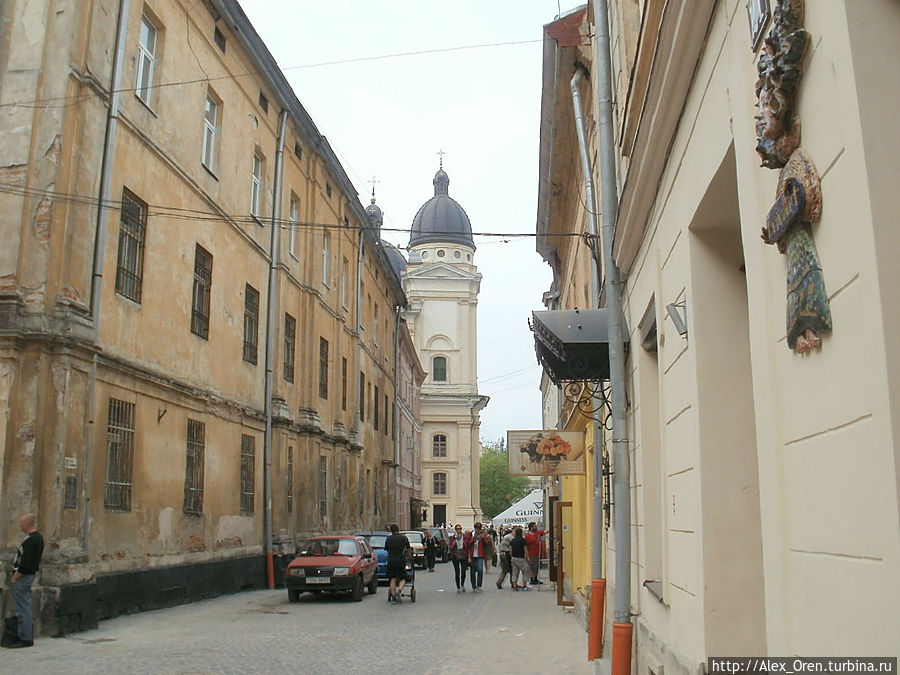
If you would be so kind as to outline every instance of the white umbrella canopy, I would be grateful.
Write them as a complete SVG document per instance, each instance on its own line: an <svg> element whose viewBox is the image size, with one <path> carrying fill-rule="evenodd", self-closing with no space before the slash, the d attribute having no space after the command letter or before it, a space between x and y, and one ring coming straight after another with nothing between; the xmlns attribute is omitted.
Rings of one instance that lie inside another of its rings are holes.
<svg viewBox="0 0 900 675"><path fill-rule="evenodd" d="M526 496L499 514L493 517L491 521L495 527L502 525L511 525L516 524L525 526L532 521L542 523L544 511L543 509L544 495L542 489L534 489Z"/></svg>

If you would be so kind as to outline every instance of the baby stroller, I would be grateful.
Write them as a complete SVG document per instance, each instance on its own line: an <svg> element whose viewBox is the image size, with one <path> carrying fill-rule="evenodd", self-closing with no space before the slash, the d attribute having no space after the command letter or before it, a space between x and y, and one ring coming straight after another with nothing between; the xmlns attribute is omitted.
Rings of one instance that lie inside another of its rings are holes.
<svg viewBox="0 0 900 675"><path fill-rule="evenodd" d="M412 560L409 559L405 561L406 582L403 589L399 594L400 597L409 597L411 602L415 603L416 599L415 578L416 573L414 564Z"/></svg>

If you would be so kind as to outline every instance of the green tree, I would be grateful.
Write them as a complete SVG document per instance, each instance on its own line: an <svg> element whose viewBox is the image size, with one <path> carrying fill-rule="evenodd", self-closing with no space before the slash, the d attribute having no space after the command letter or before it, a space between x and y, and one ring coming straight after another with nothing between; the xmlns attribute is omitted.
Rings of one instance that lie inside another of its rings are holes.
<svg viewBox="0 0 900 675"><path fill-rule="evenodd" d="M480 461L480 503L485 518L489 520L526 495L530 490L530 479L526 476L513 476L508 474L508 463L505 439L501 438L496 441L482 441L483 448Z"/></svg>

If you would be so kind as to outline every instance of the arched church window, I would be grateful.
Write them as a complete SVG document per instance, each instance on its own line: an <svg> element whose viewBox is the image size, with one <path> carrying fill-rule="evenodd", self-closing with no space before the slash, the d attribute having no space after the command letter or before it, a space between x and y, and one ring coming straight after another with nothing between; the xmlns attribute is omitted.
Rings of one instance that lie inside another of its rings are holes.
<svg viewBox="0 0 900 675"><path fill-rule="evenodd" d="M432 368L432 375L433 381L440 382L447 382L447 361L446 357L440 356L433 357Z"/></svg>
<svg viewBox="0 0 900 675"><path fill-rule="evenodd" d="M433 457L447 457L447 436L443 434L437 434L433 436Z"/></svg>
<svg viewBox="0 0 900 675"><path fill-rule="evenodd" d="M447 474L443 472L433 473L433 486L432 495L447 495Z"/></svg>

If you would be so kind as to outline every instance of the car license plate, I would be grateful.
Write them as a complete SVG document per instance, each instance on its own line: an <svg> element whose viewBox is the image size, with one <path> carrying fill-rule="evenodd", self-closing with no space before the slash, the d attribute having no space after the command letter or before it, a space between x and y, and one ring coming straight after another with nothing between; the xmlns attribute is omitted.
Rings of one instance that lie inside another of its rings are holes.
<svg viewBox="0 0 900 675"><path fill-rule="evenodd" d="M306 582L308 584L329 584L331 581L330 577L307 577Z"/></svg>

